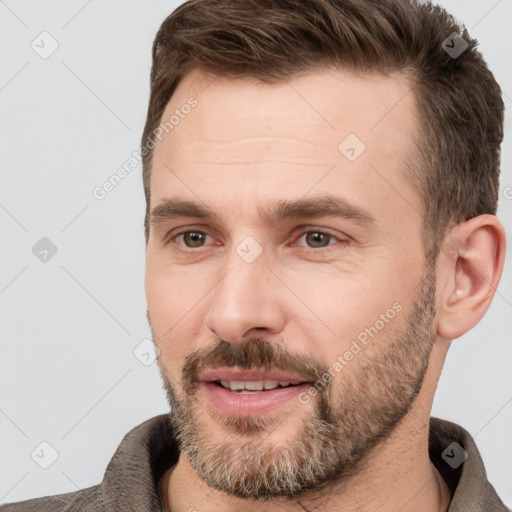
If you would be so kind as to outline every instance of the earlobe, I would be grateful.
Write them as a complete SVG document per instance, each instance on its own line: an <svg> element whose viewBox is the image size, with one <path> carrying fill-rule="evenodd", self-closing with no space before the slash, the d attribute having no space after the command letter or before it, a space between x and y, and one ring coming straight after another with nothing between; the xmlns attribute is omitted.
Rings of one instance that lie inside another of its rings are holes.
<svg viewBox="0 0 512 512"><path fill-rule="evenodd" d="M449 232L442 249L438 264L442 292L438 298L438 334L445 339L451 340L461 336L477 324L488 309L496 291L503 269L505 249L505 232L499 220L494 215L482 215L459 224Z"/></svg>

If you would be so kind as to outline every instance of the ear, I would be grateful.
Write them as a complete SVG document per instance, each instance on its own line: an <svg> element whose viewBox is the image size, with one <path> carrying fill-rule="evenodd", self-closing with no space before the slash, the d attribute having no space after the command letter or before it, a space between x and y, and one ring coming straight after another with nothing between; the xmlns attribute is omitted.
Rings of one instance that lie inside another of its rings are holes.
<svg viewBox="0 0 512 512"><path fill-rule="evenodd" d="M481 215L459 224L449 231L438 258L437 273L438 286L437 323L438 334L445 339L452 340L461 336L477 324L489 308L497 288L503 270L506 240L504 228L498 219L492 215Z"/></svg>

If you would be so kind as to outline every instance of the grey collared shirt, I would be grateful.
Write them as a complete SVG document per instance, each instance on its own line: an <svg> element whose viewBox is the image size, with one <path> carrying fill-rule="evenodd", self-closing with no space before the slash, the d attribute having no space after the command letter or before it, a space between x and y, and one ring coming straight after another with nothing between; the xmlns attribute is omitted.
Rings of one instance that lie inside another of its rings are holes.
<svg viewBox="0 0 512 512"><path fill-rule="evenodd" d="M178 461L179 449L171 428L168 413L148 420L126 434L107 467L102 483L76 492L33 499L1 506L0 511L7 512L162 512L162 506L158 491L158 481L167 469ZM448 512L511 512L499 498L494 488L488 481L482 459L471 435L461 427L453 423L432 417L430 421L429 450L430 458L447 483L452 493L452 499Z"/></svg>

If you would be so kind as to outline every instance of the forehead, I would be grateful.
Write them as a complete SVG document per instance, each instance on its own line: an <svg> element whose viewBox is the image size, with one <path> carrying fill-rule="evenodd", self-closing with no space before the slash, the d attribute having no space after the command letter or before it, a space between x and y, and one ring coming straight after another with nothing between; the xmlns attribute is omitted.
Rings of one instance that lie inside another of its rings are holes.
<svg viewBox="0 0 512 512"><path fill-rule="evenodd" d="M357 73L331 68L324 68L276 83L266 83L250 77L235 79L209 75L196 68L183 78L168 104L162 117L162 122L166 121L192 97L197 98L199 108L194 110L194 118L202 118L193 128L207 130L207 138L213 139L232 134L234 123L241 120L253 121L237 125L240 137L255 133L259 135L262 128L270 136L284 132L289 134L306 135L308 141L325 140L335 142L345 133L357 133L361 139L371 141L397 122L403 125L405 135L415 125L416 115L415 95L411 92L413 85L406 74L397 74L386 76L376 73ZM175 140L181 142L188 137L185 125L168 134Z"/></svg>
<svg viewBox="0 0 512 512"><path fill-rule="evenodd" d="M164 123L174 117L173 128L166 131L154 150L151 184L151 199L152 205L169 195L181 194L191 199L200 192L205 197L221 189L224 198L261 198L278 199L283 196L303 196L313 186L319 191L346 191L364 201L365 191L378 194L380 202L392 200L397 193L409 204L414 203L419 207L418 195L404 175L410 155L414 153L412 134L417 131L418 115L411 83L405 75L356 74L342 70L322 69L273 84L265 83L252 78L234 79L208 75L198 70L191 71L180 83L165 110L160 122ZM194 108L183 107L188 104L195 104Z"/></svg>

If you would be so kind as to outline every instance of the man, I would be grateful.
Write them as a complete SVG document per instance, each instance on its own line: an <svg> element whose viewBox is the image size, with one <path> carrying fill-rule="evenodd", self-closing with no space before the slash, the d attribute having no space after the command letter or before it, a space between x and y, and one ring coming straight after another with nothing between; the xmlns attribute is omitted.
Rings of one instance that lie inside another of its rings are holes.
<svg viewBox="0 0 512 512"><path fill-rule="evenodd" d="M477 324L489 307L503 270L505 235L496 213L503 107L500 90L469 35L443 10L426 3L400 0L214 0L196 0L183 5L163 22L154 44L150 103L142 143L146 213L148 318L159 353L158 362L173 413L151 419L128 433L111 461L102 484L73 493L7 505L5 511L57 510L272 511L507 511L488 479L475 443L463 427L429 416L435 390L450 343Z"/></svg>

